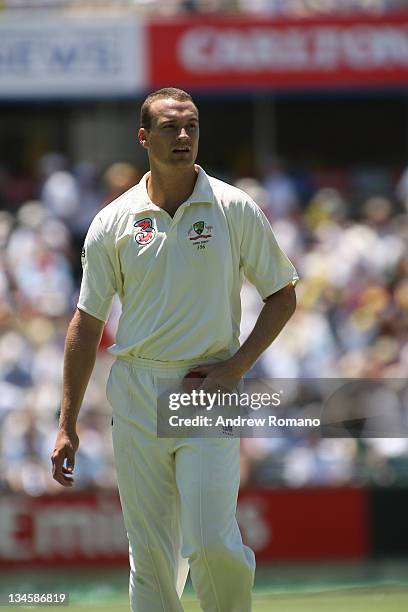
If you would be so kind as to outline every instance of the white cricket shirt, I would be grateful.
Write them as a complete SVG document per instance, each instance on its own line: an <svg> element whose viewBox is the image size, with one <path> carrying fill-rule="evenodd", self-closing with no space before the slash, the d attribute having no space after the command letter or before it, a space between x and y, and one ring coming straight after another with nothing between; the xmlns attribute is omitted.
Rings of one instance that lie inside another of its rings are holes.
<svg viewBox="0 0 408 612"><path fill-rule="evenodd" d="M240 292L244 275L257 289L263 299L298 279L296 270L278 245L268 220L250 197L242 191L210 176L198 166L198 175L193 193L177 210L173 218L149 199L146 186L147 173L139 183L100 211L93 220L86 238L83 253L83 275L78 308L103 321L107 320L115 292L119 295L123 307L115 344L107 350L118 357L126 355L161 361L177 361L208 357L226 357L238 350L241 313Z"/></svg>

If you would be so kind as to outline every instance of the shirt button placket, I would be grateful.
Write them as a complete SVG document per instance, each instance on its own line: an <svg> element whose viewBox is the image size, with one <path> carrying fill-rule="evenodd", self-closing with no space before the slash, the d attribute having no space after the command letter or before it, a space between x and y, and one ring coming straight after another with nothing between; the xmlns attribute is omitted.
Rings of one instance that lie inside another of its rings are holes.
<svg viewBox="0 0 408 612"><path fill-rule="evenodd" d="M171 223L169 229L169 236L171 233L172 239L174 236L176 240L177 238L177 227L183 215L186 206L187 205L183 204L177 210L174 216L171 221Z"/></svg>

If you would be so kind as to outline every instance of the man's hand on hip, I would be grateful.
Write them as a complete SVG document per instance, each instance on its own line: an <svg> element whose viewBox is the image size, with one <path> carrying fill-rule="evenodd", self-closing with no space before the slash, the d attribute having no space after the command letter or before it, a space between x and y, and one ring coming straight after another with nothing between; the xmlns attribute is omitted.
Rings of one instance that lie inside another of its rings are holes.
<svg viewBox="0 0 408 612"><path fill-rule="evenodd" d="M204 365L193 368L189 373L191 376L195 373L203 375L205 377L200 387L202 389L209 392L213 392L218 389L223 389L230 390L235 388L245 373L245 369L239 368L233 358L218 363L209 365Z"/></svg>

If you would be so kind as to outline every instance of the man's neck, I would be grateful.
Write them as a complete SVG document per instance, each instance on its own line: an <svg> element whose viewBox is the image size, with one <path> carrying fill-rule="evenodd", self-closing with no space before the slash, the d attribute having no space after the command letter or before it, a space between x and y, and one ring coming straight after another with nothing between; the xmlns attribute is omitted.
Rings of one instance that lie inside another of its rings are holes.
<svg viewBox="0 0 408 612"><path fill-rule="evenodd" d="M188 199L193 192L198 174L198 169L194 166L186 169L175 169L172 173L164 174L153 167L151 167L150 175L148 177L146 186L149 197L153 203L173 215L179 206Z"/></svg>

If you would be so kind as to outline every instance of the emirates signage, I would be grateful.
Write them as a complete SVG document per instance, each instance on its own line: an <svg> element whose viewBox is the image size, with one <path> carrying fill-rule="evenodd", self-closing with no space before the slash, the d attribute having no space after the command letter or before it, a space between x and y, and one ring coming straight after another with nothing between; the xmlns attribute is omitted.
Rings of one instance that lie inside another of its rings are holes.
<svg viewBox="0 0 408 612"><path fill-rule="evenodd" d="M364 557L369 549L369 535L367 526L368 508L367 490L345 487L341 488L288 490L260 489L241 491L238 504L237 518L245 541L255 552L259 563L282 560L358 559ZM33 498L14 495L4 495L0 501L0 568L24 565L47 566L62 565L72 566L83 565L126 564L128 560L128 544L118 497L116 493L71 493ZM342 520L337 520L340 507Z"/></svg>
<svg viewBox="0 0 408 612"><path fill-rule="evenodd" d="M408 86L408 13L384 17L313 20L287 20L255 19L251 17L188 19L173 21L153 21L148 27L150 85L157 87L173 84L192 88L209 89L249 89L267 87L271 89L357 87Z"/></svg>
<svg viewBox="0 0 408 612"><path fill-rule="evenodd" d="M0 566L9 566L21 564L52 565L57 561L62 564L89 563L93 565L127 561L127 539L124 527L118 495L72 494L74 495L48 496L34 498L19 496L3 496L0 502Z"/></svg>

